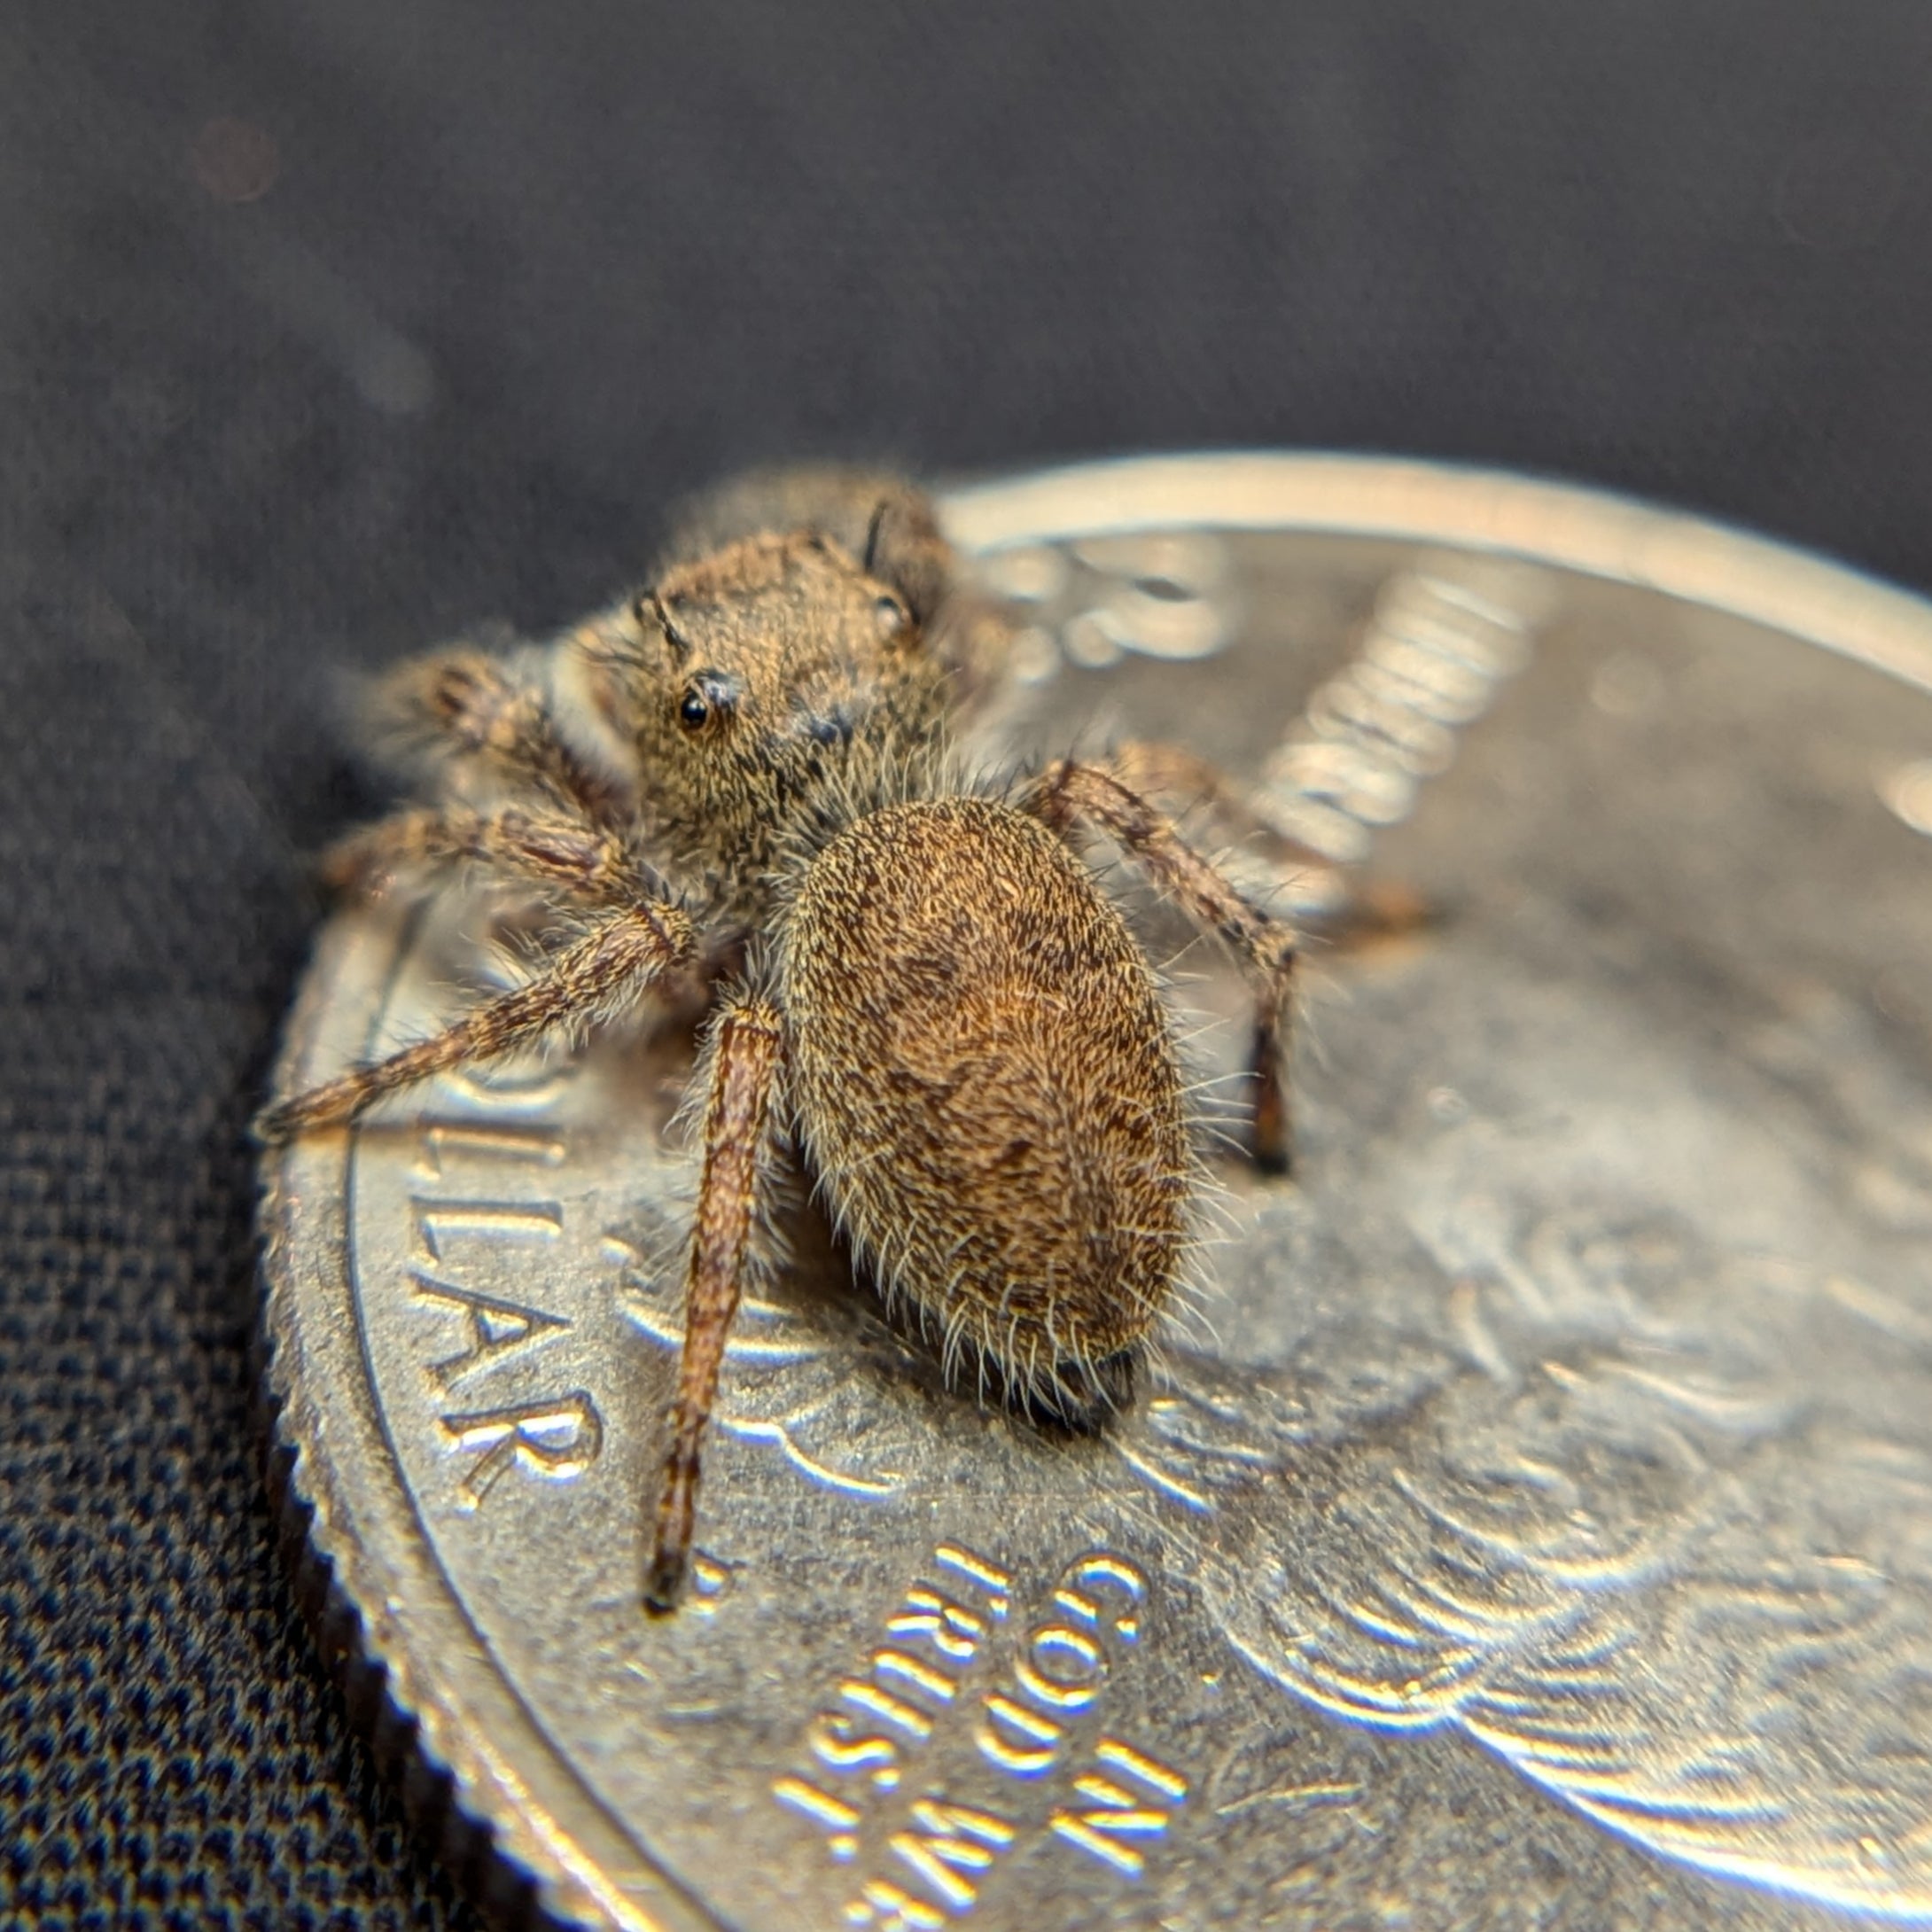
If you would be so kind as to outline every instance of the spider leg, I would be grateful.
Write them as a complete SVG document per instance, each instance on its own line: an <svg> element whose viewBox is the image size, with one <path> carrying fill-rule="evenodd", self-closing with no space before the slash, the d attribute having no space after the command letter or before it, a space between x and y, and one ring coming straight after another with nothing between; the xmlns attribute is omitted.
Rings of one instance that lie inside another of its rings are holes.
<svg viewBox="0 0 1932 1932"><path fill-rule="evenodd" d="M469 861L510 880L522 881L592 906L627 903L651 896L655 883L633 860L619 839L582 816L551 808L506 806L486 813L455 804L404 810L349 835L332 847L323 859L323 879L332 889L362 896L379 895L397 876Z"/></svg>
<svg viewBox="0 0 1932 1932"><path fill-rule="evenodd" d="M1156 886L1172 896L1200 926L1219 935L1231 946L1259 987L1250 1073L1252 1102L1251 1150L1258 1165L1271 1172L1287 1172L1291 1164L1292 1135L1288 1071L1297 943L1293 929L1251 902L1223 874L1198 853L1149 801L1100 767L1066 760L1051 766L1015 803L1063 836L1087 823L1106 833L1139 862Z"/></svg>
<svg viewBox="0 0 1932 1932"><path fill-rule="evenodd" d="M1127 741L1098 764L1127 790L1160 802L1179 814L1204 807L1216 829L1235 839L1258 842L1273 866L1300 873L1334 874L1341 869L1334 859L1278 830L1257 811L1244 790L1218 767L1190 749L1164 741ZM1323 946L1337 957L1409 935L1432 923L1431 908L1417 892L1396 881L1351 879L1344 902L1336 909L1321 914Z"/></svg>
<svg viewBox="0 0 1932 1932"><path fill-rule="evenodd" d="M1125 789L1180 813L1203 806L1219 826L1237 838L1260 838L1294 865L1332 871L1334 861L1275 830L1261 817L1236 782L1214 763L1188 748L1165 741L1131 740L1118 745L1109 756L1094 763Z"/></svg>
<svg viewBox="0 0 1932 1932"><path fill-rule="evenodd" d="M358 1066L329 1082L270 1107L257 1118L256 1133L265 1142L281 1142L306 1131L352 1121L383 1096L451 1068L493 1059L563 1030L608 1018L626 1008L655 984L691 963L697 954L697 932L688 915L666 903L644 903L604 917L551 957L543 970L518 987L487 1001L442 1031L370 1064Z"/></svg>
<svg viewBox="0 0 1932 1932"><path fill-rule="evenodd" d="M502 659L483 650L459 647L409 659L386 674L375 688L374 706L384 736L403 749L470 763L500 782L533 787L602 824L619 814L623 802L609 779L588 767L557 732L545 691Z"/></svg>
<svg viewBox="0 0 1932 1932"><path fill-rule="evenodd" d="M661 1613L674 1608L682 1588L693 1532L702 1437L714 1400L721 1363L739 1300L758 1206L760 1158L765 1143L783 1037L779 1015L766 1001L744 1000L724 1007L712 1032L702 1177L687 1274L685 1333L671 1416L672 1443L666 1465L643 1591L646 1608Z"/></svg>

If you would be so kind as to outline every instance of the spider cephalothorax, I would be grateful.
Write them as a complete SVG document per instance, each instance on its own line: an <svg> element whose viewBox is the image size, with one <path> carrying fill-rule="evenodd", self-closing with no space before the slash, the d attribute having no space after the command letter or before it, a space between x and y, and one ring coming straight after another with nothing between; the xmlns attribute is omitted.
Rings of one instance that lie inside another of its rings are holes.
<svg viewBox="0 0 1932 1932"><path fill-rule="evenodd" d="M529 978L429 1039L269 1109L261 1130L274 1139L348 1120L398 1087L625 1015L677 985L702 985L711 1008L701 1064L703 1162L687 1271L686 1331L645 1599L663 1609L676 1600L692 1535L700 1442L765 1200L771 1141L781 1125L867 1274L940 1343L947 1368L1038 1409L1076 1419L1102 1413L1131 1387L1131 1364L1173 1297L1186 1257L1194 1170L1173 1037L1148 962L1073 850L1084 830L1103 833L1243 958L1259 992L1252 1080L1256 1157L1279 1168L1289 1152L1282 1037L1295 947L1289 930L1249 902L1123 779L1150 766L1147 747L1110 766L1060 761L1019 789L979 790L955 771L948 736L967 668L949 557L925 500L891 479L808 473L737 486L704 504L649 588L533 656L446 650L406 666L390 681L390 710L435 758L436 802L388 818L340 847L332 869L344 884L424 879L457 861L531 891L554 912L557 943Z"/></svg>

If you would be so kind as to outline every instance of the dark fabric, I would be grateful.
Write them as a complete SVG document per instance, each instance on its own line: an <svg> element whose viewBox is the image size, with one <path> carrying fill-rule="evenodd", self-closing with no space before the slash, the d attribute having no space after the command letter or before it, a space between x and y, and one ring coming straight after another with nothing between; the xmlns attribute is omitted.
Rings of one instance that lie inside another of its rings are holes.
<svg viewBox="0 0 1932 1932"><path fill-rule="evenodd" d="M247 1416L253 1163L242 1133L316 914L300 861L356 803L333 722L337 676L489 616L534 627L573 614L637 569L671 495L753 459L845 453L953 469L1103 450L1254 442L1397 449L1530 466L1674 499L1831 549L1911 581L1932 580L1932 11L1920 0L1629 0L1583 8L1533 0L854 5L368 0L104 8L19 1L0 12L0 1913L49 1924L462 1924L468 1912L410 1840L313 1654L278 1562Z"/></svg>

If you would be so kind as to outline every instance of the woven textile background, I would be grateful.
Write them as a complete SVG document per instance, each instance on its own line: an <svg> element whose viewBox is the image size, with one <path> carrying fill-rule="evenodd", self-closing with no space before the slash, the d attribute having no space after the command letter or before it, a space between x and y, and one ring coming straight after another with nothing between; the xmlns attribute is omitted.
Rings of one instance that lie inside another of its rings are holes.
<svg viewBox="0 0 1932 1932"><path fill-rule="evenodd" d="M1257 4L640 4L638 0L376 0L108 6L13 0L0 27L0 1922L465 1925L469 1911L410 1839L312 1651L279 1563L248 1416L253 1179L245 1123L316 915L303 859L362 804L331 724L339 677L487 618L541 629L608 594L642 565L668 497L736 464L789 454L879 454L946 471L1118 449L1258 442L1409 451L1529 467L1676 500L1932 583L1932 9L1922 1L1258 0Z"/></svg>

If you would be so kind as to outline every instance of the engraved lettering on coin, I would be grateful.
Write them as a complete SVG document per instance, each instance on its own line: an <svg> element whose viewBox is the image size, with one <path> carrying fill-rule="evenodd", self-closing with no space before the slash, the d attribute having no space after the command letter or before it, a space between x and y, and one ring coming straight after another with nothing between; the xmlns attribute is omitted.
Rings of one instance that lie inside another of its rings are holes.
<svg viewBox="0 0 1932 1932"><path fill-rule="evenodd" d="M1065 660L1087 670L1106 669L1129 652L1173 661L1214 655L1234 636L1239 619L1226 546L1206 532L1173 532L1089 539L1060 545L1019 545L980 558L976 573L983 587L1009 605L1018 622L1012 671L1024 683L1044 683Z"/></svg>
<svg viewBox="0 0 1932 1932"><path fill-rule="evenodd" d="M1382 591L1366 635L1352 660L1318 689L1282 747L1270 759L1257 804L1273 828L1337 863L1365 859L1375 830L1404 819L1413 808L1420 783L1445 771L1454 757L1456 731L1488 710L1497 682L1521 672L1554 597L1548 577L1528 567L1450 556L1428 558L1391 580Z"/></svg>
<svg viewBox="0 0 1932 1932"><path fill-rule="evenodd" d="M440 1424L457 1449L474 1453L476 1459L464 1478L464 1492L471 1505L480 1505L495 1483L515 1465L549 1480L568 1479L578 1476L595 1460L602 1446L603 1422L588 1393L573 1390L554 1399L540 1399L493 1409L442 1414Z"/></svg>
<svg viewBox="0 0 1932 1932"><path fill-rule="evenodd" d="M1093 1550L1071 1562L1031 1613L1017 1617L1013 1578L987 1558L956 1543L936 1545L924 1576L908 1588L860 1673L844 1678L806 1731L810 1765L774 1780L773 1798L818 1832L827 1856L866 1873L842 1909L850 1924L925 1923L924 1913L962 1913L972 1907L999 1857L1042 1833L1124 1879L1138 1879L1190 1789L1188 1777L1135 1744L1096 1728L1111 1674L1139 1640L1149 1581L1133 1563L1108 1550ZM935 1740L965 1726L977 1752L941 1789L924 1777L904 1796Z"/></svg>
<svg viewBox="0 0 1932 1932"><path fill-rule="evenodd" d="M411 1277L418 1296L425 1301L460 1311L464 1319L465 1338L458 1351L431 1364L426 1373L439 1391L446 1391L455 1380L472 1371L484 1368L516 1351L536 1345L567 1328L565 1320L530 1303L482 1294L418 1270Z"/></svg>

